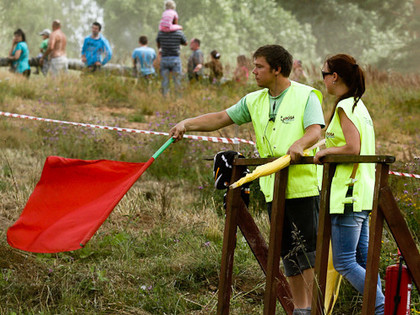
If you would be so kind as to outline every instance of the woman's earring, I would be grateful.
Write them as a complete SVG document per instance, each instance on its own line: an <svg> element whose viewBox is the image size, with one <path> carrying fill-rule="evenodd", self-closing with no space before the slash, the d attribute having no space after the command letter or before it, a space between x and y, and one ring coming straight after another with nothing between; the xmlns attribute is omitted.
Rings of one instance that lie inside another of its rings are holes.
<svg viewBox="0 0 420 315"><path fill-rule="evenodd" d="M336 84L336 81L333 81L332 84Z"/></svg>

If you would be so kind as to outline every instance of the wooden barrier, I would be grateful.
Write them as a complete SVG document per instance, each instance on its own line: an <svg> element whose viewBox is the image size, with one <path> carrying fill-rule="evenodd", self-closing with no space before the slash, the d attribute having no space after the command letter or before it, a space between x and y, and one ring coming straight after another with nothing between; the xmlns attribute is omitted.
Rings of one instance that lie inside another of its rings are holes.
<svg viewBox="0 0 420 315"><path fill-rule="evenodd" d="M376 163L376 177L374 193L374 199L370 229L370 237L366 272L365 289L363 299L362 314L366 315L374 313L377 278L379 263L383 225L384 218L403 255L417 289L420 282L420 257L419 252L387 183L388 178L389 164L394 162L395 158L391 156L360 156L333 155L324 157L323 181L322 185L317 242L317 251L315 267L315 278L312 307L312 314L325 314L324 307L324 301L329 247L331 231L329 208L331 181L338 163ZM247 209L240 196L240 189L229 190L227 196L227 204L219 286L217 314L229 314L230 297L231 293L233 260L236 238L236 232L238 225L266 276L266 287L264 297L264 314L275 314L277 298L288 315L293 313L293 302L289 286L279 267L282 231L284 215L285 192L288 172L288 168L276 173L269 243L268 248L259 230ZM236 181L246 166L256 166L275 160L271 159L234 159L231 183ZM296 164L313 164L313 157L304 157Z"/></svg>

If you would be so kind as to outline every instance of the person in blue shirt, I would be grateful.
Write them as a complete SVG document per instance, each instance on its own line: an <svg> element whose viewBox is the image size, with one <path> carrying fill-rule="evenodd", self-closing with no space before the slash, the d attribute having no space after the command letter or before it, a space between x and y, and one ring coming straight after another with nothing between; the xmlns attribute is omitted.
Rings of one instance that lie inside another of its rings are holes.
<svg viewBox="0 0 420 315"><path fill-rule="evenodd" d="M84 39L81 55L82 55L81 61L85 63L89 70L93 72L100 68L104 65L111 59L112 55L112 50L108 41L102 34L100 34L102 27L100 23L94 22L92 25L92 34Z"/></svg>
<svg viewBox="0 0 420 315"><path fill-rule="evenodd" d="M9 52L8 59L12 61L12 71L17 73L22 74L28 78L29 78L31 72L29 64L29 50L26 42L26 38L25 34L21 29L17 29L14 33L14 37L12 42L12 46Z"/></svg>
<svg viewBox="0 0 420 315"><path fill-rule="evenodd" d="M139 41L140 47L133 50L132 56L134 69L136 69L138 74L144 79L148 79L152 78L155 74L155 70L153 64L157 57L156 53L154 49L147 46L148 42L148 38L145 36L140 36Z"/></svg>

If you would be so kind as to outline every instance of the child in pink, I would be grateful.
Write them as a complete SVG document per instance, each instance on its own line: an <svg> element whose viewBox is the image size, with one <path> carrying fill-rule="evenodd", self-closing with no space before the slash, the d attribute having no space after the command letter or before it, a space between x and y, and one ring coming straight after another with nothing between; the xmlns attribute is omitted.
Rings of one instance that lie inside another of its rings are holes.
<svg viewBox="0 0 420 315"><path fill-rule="evenodd" d="M165 11L163 12L161 20L159 26L159 30L165 32L172 32L183 29L182 26L178 25L178 15L176 11L175 10L176 6L175 2L171 0L167 0L165 3Z"/></svg>

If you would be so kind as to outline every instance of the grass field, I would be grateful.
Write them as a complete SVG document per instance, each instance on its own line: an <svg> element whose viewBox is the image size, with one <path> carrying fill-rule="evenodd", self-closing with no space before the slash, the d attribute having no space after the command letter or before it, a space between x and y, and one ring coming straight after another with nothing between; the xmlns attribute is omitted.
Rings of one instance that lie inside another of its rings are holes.
<svg viewBox="0 0 420 315"><path fill-rule="evenodd" d="M168 148L129 191L84 249L56 254L33 254L11 248L6 241L6 230L18 218L40 176L45 158L50 155L84 159L106 159L144 163L166 140L163 136L132 134L0 117L0 314L215 314L224 222L223 192L213 189L212 158L216 152L228 149L238 150L248 157L254 156L254 148L248 145L231 145L185 140ZM198 85L191 87L184 83L181 97L163 98L159 91L159 82L144 85L131 79L101 76L80 78L77 72L58 80L34 76L29 81L0 70L0 110L55 119L166 132L179 120L211 111L222 110L235 103L248 92L257 89L255 85L237 86L228 82L221 86ZM420 76L382 73L369 68L367 93L364 99L374 121L377 140L377 153L397 156L397 161L390 169L420 174L420 132ZM240 232L236 246L231 310L231 314L261 314L263 308L264 276ZM420 238L420 180L390 176L391 186L417 244ZM343 283L334 314L356 314L360 313L362 297L347 283ZM264 234L268 235L269 226L263 200L257 186L253 183L250 211ZM395 262L397 250L389 231L385 227L380 267L382 279L387 266ZM216 132L211 135L253 139L252 125L234 126ZM412 313L420 313L420 299L417 289L412 287ZM326 95L322 80L313 74L311 83ZM324 112L328 116L333 103L332 97L325 97Z"/></svg>

